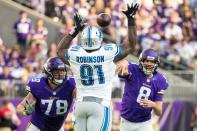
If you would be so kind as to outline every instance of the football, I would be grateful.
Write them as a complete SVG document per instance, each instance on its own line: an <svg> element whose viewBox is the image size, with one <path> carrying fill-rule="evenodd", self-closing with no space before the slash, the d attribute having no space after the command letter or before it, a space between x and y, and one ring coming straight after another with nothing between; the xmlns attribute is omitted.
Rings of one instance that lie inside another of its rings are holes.
<svg viewBox="0 0 197 131"><path fill-rule="evenodd" d="M111 22L111 16L109 14L105 13L100 13L97 17L97 24L102 27L104 27L108 26Z"/></svg>

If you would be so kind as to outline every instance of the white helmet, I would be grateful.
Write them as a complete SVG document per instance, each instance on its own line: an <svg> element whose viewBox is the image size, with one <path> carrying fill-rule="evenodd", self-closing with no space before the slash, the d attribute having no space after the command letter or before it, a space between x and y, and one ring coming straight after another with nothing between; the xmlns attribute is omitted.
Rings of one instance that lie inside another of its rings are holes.
<svg viewBox="0 0 197 131"><path fill-rule="evenodd" d="M103 35L101 31L97 28L93 26L88 26L82 31L81 38L81 42L82 40L81 46L86 50L95 50L100 48L102 43L103 37Z"/></svg>

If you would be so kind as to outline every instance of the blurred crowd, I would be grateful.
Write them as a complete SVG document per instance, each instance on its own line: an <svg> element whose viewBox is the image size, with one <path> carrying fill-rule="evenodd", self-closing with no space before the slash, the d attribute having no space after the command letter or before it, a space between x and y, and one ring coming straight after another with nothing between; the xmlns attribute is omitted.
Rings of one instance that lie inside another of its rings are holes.
<svg viewBox="0 0 197 131"><path fill-rule="evenodd" d="M194 68L194 64L197 57L197 2L194 0L143 0L141 7L136 17L136 23L138 31L138 43L137 47L138 51L137 54L143 50L152 47L159 51L160 55L171 64L164 64L163 67L169 69L176 69L172 66L175 64L179 64L183 65L188 68ZM120 12L125 9L127 4L122 0L102 0L104 1L96 0L27 0L26 2L22 2L22 0L15 0L29 7L34 9L43 14L50 17L55 21L61 22L65 25L65 29L61 29L61 35L67 34L73 26L72 18L74 13L77 12L82 16L88 19L92 25L96 25L96 15L102 12L109 13L112 17L112 21L110 27L103 31L110 36L111 40L121 44L124 41L127 34L127 22L125 18Z"/></svg>

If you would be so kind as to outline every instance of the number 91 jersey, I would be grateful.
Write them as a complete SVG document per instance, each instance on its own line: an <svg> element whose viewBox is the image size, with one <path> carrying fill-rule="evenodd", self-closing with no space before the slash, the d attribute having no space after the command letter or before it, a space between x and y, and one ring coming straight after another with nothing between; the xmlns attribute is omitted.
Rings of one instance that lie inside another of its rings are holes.
<svg viewBox="0 0 197 131"><path fill-rule="evenodd" d="M47 81L47 79L44 74L43 76L39 77L34 77L29 81L27 86L27 90L31 92L32 94L36 99L35 111L32 114L31 119L31 123L38 127L40 130L45 131L56 131L60 129L68 113L72 103L73 98L72 94L75 87L75 82L73 78L67 77L67 80L63 81L65 82L55 90L53 90L49 87Z"/></svg>
<svg viewBox="0 0 197 131"><path fill-rule="evenodd" d="M69 48L66 54L66 58L69 62L71 66L72 71L73 71L77 89L77 100L79 100L83 98L83 96L93 96L97 97L102 98L105 100L104 105L109 106L109 102L111 99L111 95L112 79L115 75L115 71L116 65L115 67L114 61L121 53L121 48L120 48L115 44L107 44L103 46L98 50L90 52L88 52L81 47L79 46L74 46Z"/></svg>

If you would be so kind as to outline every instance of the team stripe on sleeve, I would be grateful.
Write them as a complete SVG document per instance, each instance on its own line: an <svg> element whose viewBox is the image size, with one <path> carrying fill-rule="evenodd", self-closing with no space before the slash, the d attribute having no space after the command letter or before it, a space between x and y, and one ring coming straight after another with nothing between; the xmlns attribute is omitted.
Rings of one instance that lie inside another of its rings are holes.
<svg viewBox="0 0 197 131"><path fill-rule="evenodd" d="M161 91L157 92L157 94L164 94L165 90L159 90Z"/></svg>
<svg viewBox="0 0 197 131"><path fill-rule="evenodd" d="M118 61L117 60L122 54L122 48L117 46L117 52L116 50L114 61Z"/></svg>
<svg viewBox="0 0 197 131"><path fill-rule="evenodd" d="M67 61L68 60L69 60L70 57L67 49L65 56Z"/></svg>

